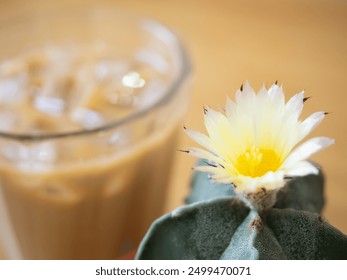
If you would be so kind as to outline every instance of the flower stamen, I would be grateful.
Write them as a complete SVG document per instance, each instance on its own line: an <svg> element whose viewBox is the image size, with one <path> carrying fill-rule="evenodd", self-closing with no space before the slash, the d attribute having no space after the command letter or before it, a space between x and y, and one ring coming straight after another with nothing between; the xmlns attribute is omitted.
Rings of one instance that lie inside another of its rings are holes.
<svg viewBox="0 0 347 280"><path fill-rule="evenodd" d="M281 164L280 157L273 150L269 149L260 148L253 145L250 149L248 149L238 157L236 164L236 168L241 175L248 176L253 177L251 178L259 177L270 171L274 172L278 170Z"/></svg>

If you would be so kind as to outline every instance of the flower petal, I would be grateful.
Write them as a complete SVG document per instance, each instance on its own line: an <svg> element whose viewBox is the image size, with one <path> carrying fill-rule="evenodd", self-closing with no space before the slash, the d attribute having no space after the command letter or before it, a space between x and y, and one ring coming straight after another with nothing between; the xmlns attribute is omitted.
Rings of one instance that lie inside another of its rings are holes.
<svg viewBox="0 0 347 280"><path fill-rule="evenodd" d="M311 174L318 174L319 172L318 168L311 164L310 162L306 161L300 161L302 162L298 162L290 168L286 170L286 175L291 177L300 176L305 176Z"/></svg>
<svg viewBox="0 0 347 280"><path fill-rule="evenodd" d="M315 137L305 142L294 150L287 158L283 164L283 168L290 168L296 163L306 159L315 153L331 145L335 142L335 140L330 138L324 137Z"/></svg>
<svg viewBox="0 0 347 280"><path fill-rule="evenodd" d="M300 133L299 137L300 137L298 141L302 140L304 138L316 127L317 127L324 118L325 116L325 112L315 112L303 121L300 126Z"/></svg>
<svg viewBox="0 0 347 280"><path fill-rule="evenodd" d="M208 107L205 107L205 111L204 122L206 129L211 139L214 136L219 134L218 132L220 124L223 122L223 118L227 119L226 118L222 113L214 111L214 110Z"/></svg>
<svg viewBox="0 0 347 280"><path fill-rule="evenodd" d="M267 100L268 96L268 92L264 84L259 91L257 95L257 104L262 105L260 104L264 104Z"/></svg>
<svg viewBox="0 0 347 280"><path fill-rule="evenodd" d="M273 84L268 91L268 93L271 99L274 103L278 105L278 107L284 106L285 102L283 90L284 89L276 84Z"/></svg>
<svg viewBox="0 0 347 280"><path fill-rule="evenodd" d="M253 178L252 177L240 175L236 177L234 182L237 187L236 190L239 191L256 191L257 189L264 188L268 190L270 190L278 188L284 186L285 182L284 177L284 171L279 170L281 171L272 172L272 171L268 172L262 176Z"/></svg>
<svg viewBox="0 0 347 280"><path fill-rule="evenodd" d="M188 150L191 155L201 159L206 159L216 163L220 165L220 166L224 166L227 164L222 158L218 157L211 153L205 150L197 148L192 148Z"/></svg>
<svg viewBox="0 0 347 280"><path fill-rule="evenodd" d="M232 183L233 177L229 175L231 174L229 172L225 171L225 169L219 167L209 166L195 166L193 170L205 172L211 175L211 179L214 180L218 181L223 180L224 184L225 182Z"/></svg>
<svg viewBox="0 0 347 280"><path fill-rule="evenodd" d="M236 105L228 96L227 98L227 103L226 101L225 111L226 115L229 120L234 116L236 109L235 111L236 107Z"/></svg>
<svg viewBox="0 0 347 280"><path fill-rule="evenodd" d="M233 180L232 177L231 177L226 174L222 174L224 175L213 175L211 176L211 180L212 180L219 183L224 184L233 184Z"/></svg>
<svg viewBox="0 0 347 280"><path fill-rule="evenodd" d="M297 119L301 114L303 107L304 103L303 98L304 100L304 91L301 92L293 96L286 104L286 114L289 115L293 114L296 118Z"/></svg>
<svg viewBox="0 0 347 280"><path fill-rule="evenodd" d="M240 106L244 108L249 108L246 110L248 110L254 106L254 102L256 98L256 94L254 90L250 85L248 81L246 81L243 87L242 91L238 89L235 95L235 104L236 102L237 106Z"/></svg>
<svg viewBox="0 0 347 280"><path fill-rule="evenodd" d="M237 153L243 150L245 145L245 138L241 135L242 131L240 132L238 131L239 127L237 126L233 126L231 122L227 119L225 115L219 112L217 112L211 109L207 108L205 116L205 126L210 138L212 144L214 148L212 152L218 155L225 160L233 161L237 155Z"/></svg>
<svg viewBox="0 0 347 280"><path fill-rule="evenodd" d="M215 148L211 142L210 138L204 134L196 131L185 128L185 131L190 138L200 145L204 147L210 151L213 152L215 151Z"/></svg>

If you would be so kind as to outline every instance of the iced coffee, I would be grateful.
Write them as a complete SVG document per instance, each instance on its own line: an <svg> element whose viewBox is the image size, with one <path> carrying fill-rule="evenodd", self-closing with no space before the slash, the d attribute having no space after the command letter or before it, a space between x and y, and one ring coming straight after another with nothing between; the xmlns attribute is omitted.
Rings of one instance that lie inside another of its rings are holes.
<svg viewBox="0 0 347 280"><path fill-rule="evenodd" d="M136 247L152 221L162 213L170 167L175 149L175 138L177 127L185 108L179 95L168 97L167 89L175 77L167 74L168 62L154 53L139 50L133 59L117 55L105 45L97 43L93 45L47 45L27 51L1 61L0 69L0 237L8 258L23 259L114 259Z"/></svg>

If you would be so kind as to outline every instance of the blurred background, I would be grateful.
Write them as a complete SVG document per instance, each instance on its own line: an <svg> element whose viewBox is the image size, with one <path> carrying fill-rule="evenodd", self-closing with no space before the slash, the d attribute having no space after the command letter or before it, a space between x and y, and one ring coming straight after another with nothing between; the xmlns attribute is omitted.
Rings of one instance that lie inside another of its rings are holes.
<svg viewBox="0 0 347 280"><path fill-rule="evenodd" d="M332 225L347 233L347 187L345 182L347 178L346 166L347 158L346 104L347 87L346 83L347 65L347 1L339 0L265 0L261 1L251 0L167 0L163 1L153 0L97 0L24 1L0 0L0 19L8 17L15 13L22 12L32 9L51 9L68 3L72 8L81 5L100 5L115 9L127 10L155 18L171 28L182 38L190 54L193 66L191 85L192 95L189 112L183 124L191 129L203 131L202 106L207 105L217 109L223 106L227 95L233 97L236 90L247 79L257 91L263 84L270 85L277 80L283 85L287 98L305 89L305 95L312 97L305 105L303 118L316 111L332 112L314 132L311 136L328 136L336 139L335 145L313 157L322 166L326 176L326 204L324 215ZM195 160L185 154L177 152L173 176L171 180L166 210L171 210L182 204L187 193L193 165ZM185 149L195 144L182 133L177 149Z"/></svg>

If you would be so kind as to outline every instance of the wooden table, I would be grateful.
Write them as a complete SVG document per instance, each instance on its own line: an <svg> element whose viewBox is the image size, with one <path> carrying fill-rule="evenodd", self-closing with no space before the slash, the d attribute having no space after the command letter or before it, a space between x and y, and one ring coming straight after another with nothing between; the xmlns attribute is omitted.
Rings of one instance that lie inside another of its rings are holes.
<svg viewBox="0 0 347 280"><path fill-rule="evenodd" d="M347 173L345 169L347 161L347 90L346 80L347 70L347 1L300 0L262 1L243 0L233 1L228 0L154 1L104 1L108 4L154 17L177 31L184 40L191 55L194 69L193 73L191 109L186 117L185 125L190 128L203 131L202 108L207 105L217 108L223 106L227 95L233 96L237 88L247 79L258 90L263 84L270 85L277 79L283 86L288 98L299 91L305 90L306 96L313 96L305 105L303 118L316 111L327 111L332 112L314 132L312 136L328 136L336 139L336 144L313 157L322 166L326 176L326 204L324 215L332 225L347 233ZM191 174L190 168L195 162L184 154L178 153L167 207L168 211L182 203ZM183 149L195 144L183 134L178 147Z"/></svg>
<svg viewBox="0 0 347 280"><path fill-rule="evenodd" d="M235 91L246 79L257 89L264 83L270 86L276 79L283 85L288 97L304 89L307 96L314 97L305 105L304 117L316 111L327 111L332 112L314 132L312 136L329 136L337 140L334 146L312 157L322 165L326 175L326 196L327 200L324 215L332 225L347 233L347 173L346 169L347 155L347 133L346 129L347 99L347 2L339 0L265 0L261 1L253 0L167 0L163 1L149 0L138 1L134 0L104 0L94 1L88 0L34 1L23 1L3 0L0 4L1 17L19 10L58 6L68 3L72 6L97 3L114 8L119 8L150 16L164 23L180 34L190 52L193 65L192 86L192 98L189 112L184 122L187 127L198 130L203 130L202 113L203 104L218 108L223 106L227 95L233 96ZM187 192L191 171L190 167L194 164L194 159L182 153L177 153L173 176L170 185L170 191L167 201L167 211L171 210L180 205ZM182 133L178 147L184 149L193 145L192 141Z"/></svg>

